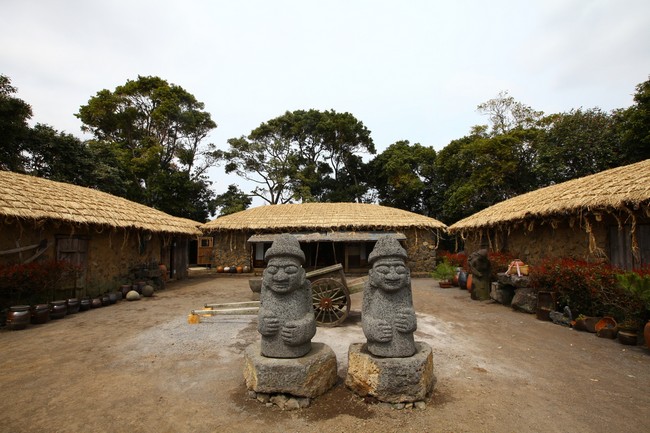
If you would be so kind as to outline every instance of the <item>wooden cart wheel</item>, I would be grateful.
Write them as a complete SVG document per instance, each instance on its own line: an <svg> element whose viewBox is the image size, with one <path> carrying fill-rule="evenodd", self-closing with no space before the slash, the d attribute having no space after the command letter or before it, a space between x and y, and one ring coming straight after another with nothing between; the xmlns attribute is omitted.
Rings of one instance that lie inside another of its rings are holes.
<svg viewBox="0 0 650 433"><path fill-rule="evenodd" d="M327 326L331 327L340 325L347 318L350 308L351 302L349 292L346 286L339 281L331 278L323 278L317 280L312 283L312 297L316 323L320 326Z"/></svg>

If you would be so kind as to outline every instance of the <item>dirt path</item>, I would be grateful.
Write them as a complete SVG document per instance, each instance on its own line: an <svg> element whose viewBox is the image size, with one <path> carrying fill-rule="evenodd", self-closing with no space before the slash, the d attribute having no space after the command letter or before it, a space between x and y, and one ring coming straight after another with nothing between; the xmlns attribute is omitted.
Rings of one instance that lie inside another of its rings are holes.
<svg viewBox="0 0 650 433"><path fill-rule="evenodd" d="M154 297L84 312L21 331L0 330L0 432L349 432L353 431L394 432L650 432L650 351L643 346L631 347L542 321L494 303L473 301L460 289L438 289L432 279L413 279L414 302L418 316L416 339L432 345L437 384L425 410L395 410L364 403L341 384L347 367L347 349L350 343L365 341L360 326L361 294L353 295L353 312L344 327L319 329L314 341L324 342L335 350L339 364L340 383L306 409L284 412L247 399L242 375L243 349L258 338L255 316L234 316L205 319L198 325L187 325L188 312L206 303L251 300L247 279L208 276L173 283Z"/></svg>

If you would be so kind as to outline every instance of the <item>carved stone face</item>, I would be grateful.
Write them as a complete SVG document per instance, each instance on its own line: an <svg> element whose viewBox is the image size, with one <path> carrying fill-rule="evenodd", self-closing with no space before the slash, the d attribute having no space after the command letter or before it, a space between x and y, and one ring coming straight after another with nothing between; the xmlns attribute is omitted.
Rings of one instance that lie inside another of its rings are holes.
<svg viewBox="0 0 650 433"><path fill-rule="evenodd" d="M387 292L395 292L403 288L408 287L409 281L409 271L402 260L388 257L389 258L380 258L375 262L369 272L369 277L371 285Z"/></svg>
<svg viewBox="0 0 650 433"><path fill-rule="evenodd" d="M304 269L300 265L299 261L290 257L275 257L270 259L263 275L263 281L264 285L274 292L281 294L289 293L303 286L306 277Z"/></svg>

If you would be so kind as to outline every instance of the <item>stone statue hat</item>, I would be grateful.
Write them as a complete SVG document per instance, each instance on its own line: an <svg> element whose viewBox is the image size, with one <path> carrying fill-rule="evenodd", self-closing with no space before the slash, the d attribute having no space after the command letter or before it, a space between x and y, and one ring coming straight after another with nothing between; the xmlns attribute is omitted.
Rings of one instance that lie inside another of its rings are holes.
<svg viewBox="0 0 650 433"><path fill-rule="evenodd" d="M271 258L285 256L292 257L298 260L302 266L305 262L305 256L299 245L297 238L290 234L282 234L276 238L271 247L267 251L265 255L265 260L268 262Z"/></svg>
<svg viewBox="0 0 650 433"><path fill-rule="evenodd" d="M408 256L406 252L397 239L390 236L384 236L379 239L368 257L368 262L372 265L377 259L381 258L392 257L406 260Z"/></svg>

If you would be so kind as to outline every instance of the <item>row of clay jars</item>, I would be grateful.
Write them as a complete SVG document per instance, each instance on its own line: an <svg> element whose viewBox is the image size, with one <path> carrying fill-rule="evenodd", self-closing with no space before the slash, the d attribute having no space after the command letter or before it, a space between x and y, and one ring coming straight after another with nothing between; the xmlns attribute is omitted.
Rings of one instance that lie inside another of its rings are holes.
<svg viewBox="0 0 650 433"><path fill-rule="evenodd" d="M67 314L74 314L80 311L86 311L90 309L110 305L116 302L120 296L114 293L110 293L98 298L84 298L80 300L77 298L71 298L67 300L59 300L53 301L48 304L24 305L12 306L7 313L6 325L9 330L18 330L25 329L29 323L36 324L43 324L53 320L64 318Z"/></svg>

